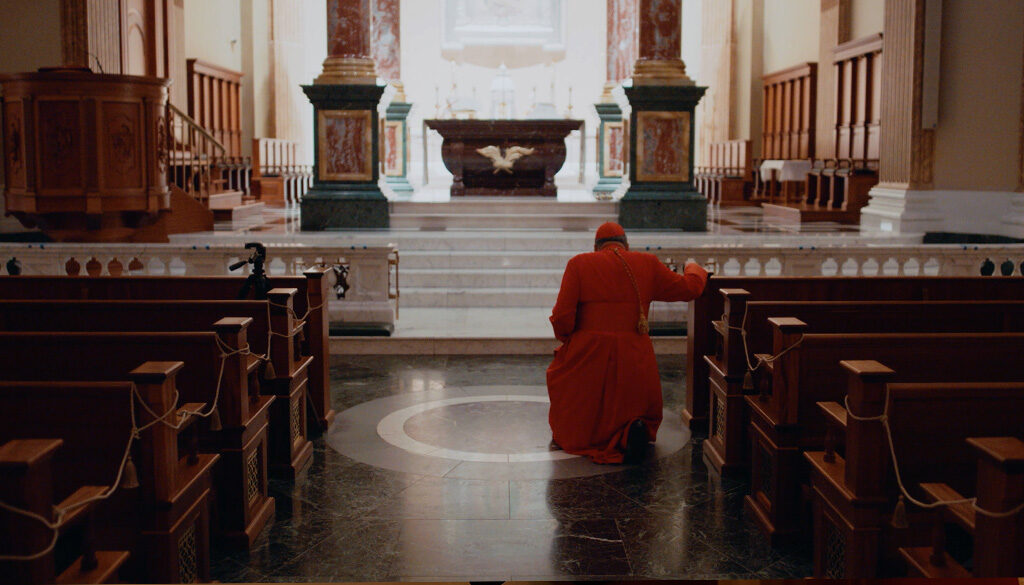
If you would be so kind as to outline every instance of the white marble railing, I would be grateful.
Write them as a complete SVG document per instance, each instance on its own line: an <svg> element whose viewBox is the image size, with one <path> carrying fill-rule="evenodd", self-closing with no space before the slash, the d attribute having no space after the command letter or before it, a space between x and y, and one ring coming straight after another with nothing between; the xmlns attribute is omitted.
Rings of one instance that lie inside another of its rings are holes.
<svg viewBox="0 0 1024 585"><path fill-rule="evenodd" d="M8 273L7 263L13 258L17 258L23 275L61 275L65 274L211 276L235 274L242 276L248 274L249 264L236 272L229 272L229 266L249 257L249 251L239 245L193 246L169 244L0 244L0 264L4 264L3 272ZM398 312L398 252L394 245L327 247L281 244L269 244L267 248L266 270L270 276L299 275L309 267L327 265L344 266L348 269L347 280L349 288L343 299L332 299L329 309L332 322L393 325Z"/></svg>
<svg viewBox="0 0 1024 585"><path fill-rule="evenodd" d="M991 261L994 275L1021 276L1024 259L1024 245L918 245L885 246L871 245L841 246L719 246L680 248L659 247L647 249L672 267L689 261L709 266L718 274L732 276L979 276L986 261Z"/></svg>

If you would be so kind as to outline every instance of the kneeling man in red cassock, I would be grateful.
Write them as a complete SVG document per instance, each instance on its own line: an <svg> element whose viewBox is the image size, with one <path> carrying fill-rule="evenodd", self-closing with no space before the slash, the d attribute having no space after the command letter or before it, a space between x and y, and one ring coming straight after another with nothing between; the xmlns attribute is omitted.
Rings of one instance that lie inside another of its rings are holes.
<svg viewBox="0 0 1024 585"><path fill-rule="evenodd" d="M547 371L547 383L550 402L549 421L555 443L567 452L589 457L596 463L637 463L642 459L648 442L654 441L662 418L662 396L659 372L647 327L647 316L651 301L688 301L702 294L707 278L706 270L695 264L687 264L682 275L671 271L653 254L630 251L624 230L619 224L608 222L597 229L594 252L576 255L567 264L551 319L555 335L562 343Z"/></svg>

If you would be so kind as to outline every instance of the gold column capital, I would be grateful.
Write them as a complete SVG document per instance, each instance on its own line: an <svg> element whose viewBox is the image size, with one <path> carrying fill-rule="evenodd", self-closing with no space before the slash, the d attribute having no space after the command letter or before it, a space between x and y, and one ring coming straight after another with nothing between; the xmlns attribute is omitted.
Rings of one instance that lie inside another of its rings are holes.
<svg viewBox="0 0 1024 585"><path fill-rule="evenodd" d="M679 58L665 60L643 59L637 60L634 66L633 81L633 86L690 86L695 85L694 81L686 75L686 68L684 62Z"/></svg>
<svg viewBox="0 0 1024 585"><path fill-rule="evenodd" d="M323 62L323 71L313 82L317 85L375 85L377 77L375 63L371 58L361 57L340 57L330 56Z"/></svg>

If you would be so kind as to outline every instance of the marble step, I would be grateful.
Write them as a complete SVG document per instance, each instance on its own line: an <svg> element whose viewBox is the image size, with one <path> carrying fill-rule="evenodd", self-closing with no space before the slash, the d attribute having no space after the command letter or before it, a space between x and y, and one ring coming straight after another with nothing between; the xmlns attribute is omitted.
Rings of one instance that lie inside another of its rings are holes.
<svg viewBox="0 0 1024 585"><path fill-rule="evenodd" d="M546 307L553 307L558 291L557 287L549 288L498 287L494 288L457 288L409 287L403 282L401 287L400 306L407 307L463 308L483 307L487 308Z"/></svg>
<svg viewBox="0 0 1024 585"><path fill-rule="evenodd" d="M330 350L332 355L550 355L561 344L550 336L528 338L505 338L497 334L492 337L346 337L331 336L330 341ZM673 336L651 338L655 353L660 356L672 356L682 359L686 352L686 338Z"/></svg>
<svg viewBox="0 0 1024 585"><path fill-rule="evenodd" d="M470 214L466 213L452 214L439 213L429 214L407 213L391 213L389 226L393 229L419 229L423 230L442 229L513 229L536 230L542 229L588 231L594 230L604 222L617 220L617 215L604 213L588 214L577 213L557 214L490 213Z"/></svg>
<svg viewBox="0 0 1024 585"><path fill-rule="evenodd" d="M560 201L537 197L515 198L493 198L460 198L454 201L430 202L397 201L391 203L391 214L424 215L444 214L449 215L471 215L490 214L494 215L513 214L544 214L567 215L592 214L617 215L617 203L596 201Z"/></svg>
<svg viewBox="0 0 1024 585"><path fill-rule="evenodd" d="M562 272L570 258L583 250L563 251L490 251L484 250L448 251L402 250L400 267L404 276L406 269L490 269L497 270L534 269L555 269Z"/></svg>
<svg viewBox="0 0 1024 585"><path fill-rule="evenodd" d="M403 294L407 287L418 288L449 288L462 289L485 288L559 288L563 272L561 268L548 269L472 268L419 268L411 269L403 266L400 275Z"/></svg>

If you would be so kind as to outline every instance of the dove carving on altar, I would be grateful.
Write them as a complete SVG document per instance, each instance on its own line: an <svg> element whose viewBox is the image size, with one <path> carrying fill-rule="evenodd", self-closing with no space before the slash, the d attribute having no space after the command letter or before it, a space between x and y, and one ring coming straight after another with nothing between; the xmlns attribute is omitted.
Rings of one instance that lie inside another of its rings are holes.
<svg viewBox="0 0 1024 585"><path fill-rule="evenodd" d="M494 168L494 174L501 172L512 174L515 161L523 157L528 156L534 153L534 149L517 146L513 146L506 149L503 157L501 150L498 146L491 145L483 148L477 149L478 153L491 160Z"/></svg>

